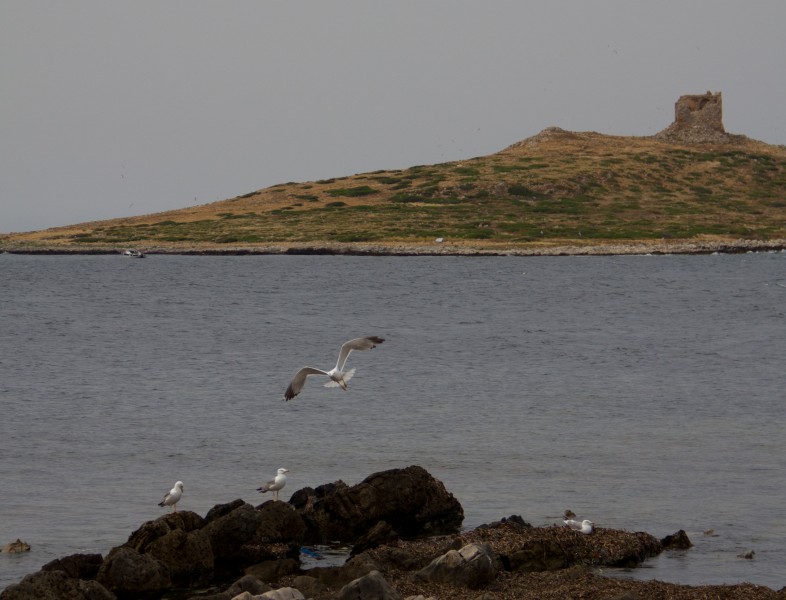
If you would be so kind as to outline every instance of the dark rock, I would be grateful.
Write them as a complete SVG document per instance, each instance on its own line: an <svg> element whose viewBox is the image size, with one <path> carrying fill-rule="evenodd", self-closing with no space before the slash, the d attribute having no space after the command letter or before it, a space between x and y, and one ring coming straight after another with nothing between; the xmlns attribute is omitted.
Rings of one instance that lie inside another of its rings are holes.
<svg viewBox="0 0 786 600"><path fill-rule="evenodd" d="M315 596L324 592L328 588L322 582L315 578L308 575L300 575L293 580L292 585L297 589L301 591L306 598L310 598Z"/></svg>
<svg viewBox="0 0 786 600"><path fill-rule="evenodd" d="M337 595L338 600L401 600L402 596L390 587L387 582L379 571L373 571L368 574L352 581L342 588Z"/></svg>
<svg viewBox="0 0 786 600"><path fill-rule="evenodd" d="M478 529L489 528L495 528L504 525L512 526L514 530L516 529L521 530L534 527L530 523L526 522L520 515L512 515L509 517L503 518L499 521L496 521L489 524L483 524L478 526Z"/></svg>
<svg viewBox="0 0 786 600"><path fill-rule="evenodd" d="M268 560L276 560L287 557L298 559L300 539L305 531L305 525L291 506L283 502L264 503L259 510L245 503L213 519L202 529L209 538L214 558L214 569L217 577L221 579L239 574L248 566ZM296 539L293 543L291 535Z"/></svg>
<svg viewBox="0 0 786 600"><path fill-rule="evenodd" d="M286 558L277 560L265 561L246 568L245 574L253 576L265 583L275 583L285 576L297 573L299 569L299 562L290 558Z"/></svg>
<svg viewBox="0 0 786 600"><path fill-rule="evenodd" d="M233 583L227 590L231 598L243 592L247 591L253 595L259 595L271 590L272 588L258 578L252 575L245 575Z"/></svg>
<svg viewBox="0 0 786 600"><path fill-rule="evenodd" d="M547 540L526 544L520 548L500 557L505 569L511 571L535 572L546 571L554 571L568 567L572 562L572 557L558 542Z"/></svg>
<svg viewBox="0 0 786 600"><path fill-rule="evenodd" d="M62 558L54 560L44 565L41 569L43 571L64 571L68 577L76 579L91 580L95 578L103 561L102 554L73 554Z"/></svg>
<svg viewBox="0 0 786 600"><path fill-rule="evenodd" d="M224 591L207 595L201 594L192 597L187 600L231 600L247 591L252 596L257 596L273 590L271 587L252 575L244 575L233 583Z"/></svg>
<svg viewBox="0 0 786 600"><path fill-rule="evenodd" d="M660 542L663 549L674 550L683 550L691 548L693 545L684 530L680 530L675 533L667 536L661 539Z"/></svg>
<svg viewBox="0 0 786 600"><path fill-rule="evenodd" d="M96 580L105 587L116 594L118 598L122 599L154 598L160 596L162 592L171 587L172 583L168 568L160 561L149 554L141 554L132 548L125 546L121 546L111 550L99 570Z"/></svg>
<svg viewBox="0 0 786 600"><path fill-rule="evenodd" d="M166 514L153 521L146 522L138 529L132 533L124 546L143 554L150 554L164 564L168 568L172 584L179 587L202 586L212 581L214 564L213 553L209 538L202 528L205 522L202 517L192 511L180 511Z"/></svg>
<svg viewBox="0 0 786 600"><path fill-rule="evenodd" d="M130 535L128 540L124 545L140 552L145 552L147 547L157 539L175 530L189 532L201 529L206 521L196 513L189 511L170 512L154 520L146 522Z"/></svg>
<svg viewBox="0 0 786 600"><path fill-rule="evenodd" d="M257 533L258 538L265 543L290 543L299 544L304 540L306 532L306 525L298 513L287 503L273 500L269 500L256 508L262 516Z"/></svg>
<svg viewBox="0 0 786 600"><path fill-rule="evenodd" d="M375 570L380 570L380 566L368 554L363 554L352 558L340 567L317 567L309 570L308 574L317 579L322 583L329 588L338 588Z"/></svg>
<svg viewBox="0 0 786 600"><path fill-rule="evenodd" d="M471 589L479 589L486 586L495 579L499 570L497 563L491 548L485 545L469 544L458 550L451 550L434 560L426 567L416 572L413 576L415 580L433 582L446 583Z"/></svg>
<svg viewBox="0 0 786 600"><path fill-rule="evenodd" d="M167 566L173 585L180 587L194 587L209 584L213 578L214 560L209 538L205 532L200 530L189 532L177 529L159 538L149 545L145 551Z"/></svg>
<svg viewBox="0 0 786 600"><path fill-rule="evenodd" d="M204 519L206 525L219 518L228 514L246 503L241 499L237 499L229 503L218 504L209 510Z"/></svg>
<svg viewBox="0 0 786 600"><path fill-rule="evenodd" d="M0 593L0 600L116 600L116 596L96 581L86 581L69 577L63 570L56 569L48 571L39 571L23 578L20 583L9 586Z"/></svg>
<svg viewBox="0 0 786 600"><path fill-rule="evenodd" d="M353 543L351 552L351 556L359 554L369 549L374 548L382 544L387 544L399 539L399 535L389 524L384 521L380 521Z"/></svg>
<svg viewBox="0 0 786 600"><path fill-rule="evenodd" d="M366 533L380 521L384 521L403 537L413 537L457 532L463 520L463 510L459 502L448 492L442 484L421 467L413 466L404 469L395 469L373 474L357 485L350 487L338 483L332 491L323 490L305 498L297 494L292 498L308 528L308 539L310 543L322 543L326 541L353 541Z"/></svg>

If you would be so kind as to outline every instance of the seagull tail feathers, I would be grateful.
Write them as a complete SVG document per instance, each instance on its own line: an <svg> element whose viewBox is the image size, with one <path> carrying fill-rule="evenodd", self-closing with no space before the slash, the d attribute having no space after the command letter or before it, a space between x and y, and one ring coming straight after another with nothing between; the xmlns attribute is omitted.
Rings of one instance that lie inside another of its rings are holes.
<svg viewBox="0 0 786 600"><path fill-rule="evenodd" d="M354 375L356 370L355 368L349 370L344 373L342 379L345 385ZM339 387L340 385L337 381L330 380L324 384L324 387Z"/></svg>

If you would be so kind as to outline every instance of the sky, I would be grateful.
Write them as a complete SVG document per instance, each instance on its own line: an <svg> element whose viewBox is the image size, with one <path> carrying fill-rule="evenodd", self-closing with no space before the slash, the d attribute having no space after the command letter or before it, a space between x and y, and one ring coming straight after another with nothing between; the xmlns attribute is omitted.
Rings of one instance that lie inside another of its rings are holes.
<svg viewBox="0 0 786 600"><path fill-rule="evenodd" d="M26 231L104 219L153 213L226 199L280 183L297 182L466 159L491 154L551 126L616 135L651 135L667 127L674 119L674 104L680 95L722 91L725 130L773 144L786 144L786 34L786 3L782 0L397 0L391 3L374 0L132 0L1 0L0 17L0 232Z"/></svg>

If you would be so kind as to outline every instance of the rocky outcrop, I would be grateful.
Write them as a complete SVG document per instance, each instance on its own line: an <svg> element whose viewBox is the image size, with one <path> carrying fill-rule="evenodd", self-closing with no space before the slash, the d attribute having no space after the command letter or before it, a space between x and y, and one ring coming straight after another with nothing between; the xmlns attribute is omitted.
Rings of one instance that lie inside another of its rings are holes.
<svg viewBox="0 0 786 600"><path fill-rule="evenodd" d="M189 596L183 590L198 588L201 592L190 600L275 599L279 600L380 598L391 599L426 597L479 598L488 592L496 597L544 597L529 589L533 582L560 581L567 591L559 597L584 597L582 589L616 589L616 594L591 594L585 597L622 597L619 580L607 586L587 569L602 566L635 566L660 552L667 542L673 547L690 547L683 530L660 541L646 533L597 528L587 536L563 526L534 527L515 515L467 532L457 532L464 511L440 483L419 466L373 474L357 486L350 487L340 482L296 493L291 503L270 501L256 507L239 500L213 507L204 518L184 510L145 523L130 535L126 543L111 550L108 555L73 555L57 560L0 593L0 600L87 600L138 599ZM312 533L339 532L349 543L363 539L365 550L358 549L342 566L316 567L303 572L299 547ZM724 591L724 598L778 598L772 590L739 586L739 594ZM679 596L663 590L642 592L642 597L688 597L683 588ZM336 516L338 522L327 529L329 515ZM213 587L213 595L205 595L202 590ZM448 535L432 535L447 528Z"/></svg>
<svg viewBox="0 0 786 600"><path fill-rule="evenodd" d="M116 596L94 580L87 581L70 577L63 571L58 570L46 571L41 570L24 578L20 583L10 586L0 593L1 600L116 600Z"/></svg>
<svg viewBox="0 0 786 600"><path fill-rule="evenodd" d="M450 550L443 555L435 559L426 567L416 572L413 576L415 580L450 583L471 589L479 589L487 585L495 579L499 570L497 561L489 546L470 543L457 550Z"/></svg>
<svg viewBox="0 0 786 600"><path fill-rule="evenodd" d="M383 522L399 536L408 537L443 534L458 531L463 521L463 509L456 498L446 490L444 485L419 466L411 466L404 469L396 469L373 474L357 485L350 487L340 481L314 490L301 490L291 500L308 527L307 540L313 543L323 543L330 540L353 542ZM386 538L392 537L388 529Z"/></svg>
<svg viewBox="0 0 786 600"><path fill-rule="evenodd" d="M337 595L338 600L366 600L370 599L381 600L401 600L402 596L399 593L392 589L379 571L374 570L360 578L354 580L349 583L340 590Z"/></svg>

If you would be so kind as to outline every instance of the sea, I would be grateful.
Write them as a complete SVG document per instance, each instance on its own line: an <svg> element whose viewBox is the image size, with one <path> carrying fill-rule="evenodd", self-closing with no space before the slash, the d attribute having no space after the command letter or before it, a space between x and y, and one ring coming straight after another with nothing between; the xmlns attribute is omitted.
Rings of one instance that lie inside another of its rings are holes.
<svg viewBox="0 0 786 600"><path fill-rule="evenodd" d="M536 526L560 526L566 508L604 528L647 532L660 538L683 529L695 546L685 551L668 551L632 570L602 569L609 576L697 585L748 582L779 589L786 586L786 433L786 369L786 252L706 255L513 257L215 256L149 255L142 260L119 255L0 256L0 547L19 538L32 546L29 553L0 555L0 590L56 558L75 553L106 553L142 524L165 513L157 504L178 479L185 484L179 509L205 514L213 506L240 498L256 505L269 498L255 491L282 466L290 470L283 500L299 489L341 480L352 486L378 471L420 465L442 482L464 507L466 530L516 514ZM352 353L347 365L358 369L346 392L310 377L301 395L286 403L282 394L301 365L332 369L343 341L369 334L386 340L372 351Z"/></svg>

